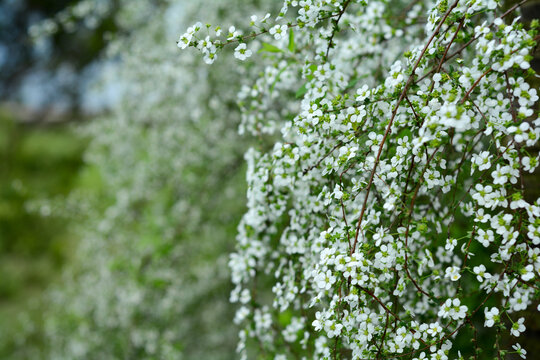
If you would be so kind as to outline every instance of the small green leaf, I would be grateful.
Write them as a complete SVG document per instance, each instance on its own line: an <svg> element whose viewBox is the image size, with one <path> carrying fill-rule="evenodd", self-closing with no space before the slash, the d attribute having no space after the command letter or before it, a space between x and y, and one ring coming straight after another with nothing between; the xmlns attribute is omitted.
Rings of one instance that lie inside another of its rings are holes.
<svg viewBox="0 0 540 360"><path fill-rule="evenodd" d="M307 91L306 84L304 83L297 91L295 95L297 99L298 98L301 98Z"/></svg>
<svg viewBox="0 0 540 360"><path fill-rule="evenodd" d="M284 51L275 46L268 43L262 43L262 48L258 51L261 52L271 52L273 53L282 52Z"/></svg>
<svg viewBox="0 0 540 360"><path fill-rule="evenodd" d="M359 80L358 78L355 78L353 79L348 83L347 88L352 88L357 84Z"/></svg>
<svg viewBox="0 0 540 360"><path fill-rule="evenodd" d="M289 32L289 40L288 49L290 52L294 52L296 48L294 38L294 33L292 27Z"/></svg>
<svg viewBox="0 0 540 360"><path fill-rule="evenodd" d="M273 83L270 90L270 93L272 93L277 83L280 79L281 74L287 69L289 65L286 66L280 70L276 76L276 78Z"/></svg>

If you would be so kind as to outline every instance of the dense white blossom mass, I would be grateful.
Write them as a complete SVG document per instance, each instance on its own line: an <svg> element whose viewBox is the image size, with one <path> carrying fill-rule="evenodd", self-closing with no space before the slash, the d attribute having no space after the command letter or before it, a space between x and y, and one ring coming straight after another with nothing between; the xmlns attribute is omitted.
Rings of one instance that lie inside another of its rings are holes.
<svg viewBox="0 0 540 360"><path fill-rule="evenodd" d="M256 71L257 77L245 78L237 99L243 116L239 132L260 138L260 144L247 150L247 210L238 229L236 250L228 260L235 286L230 299L239 305L234 321L242 325L238 350L244 359L264 354L277 359L449 359L478 358L482 350L489 358L502 358L509 352L525 357L527 351L514 341L525 330L524 319L515 313L537 305L539 298L540 199L531 199L526 176L538 166L537 144L540 134L536 108L538 93L527 81L537 76L530 66L531 52L538 39L537 20L525 29L518 16L521 3L503 10L498 0L387 1L383 0L285 0L278 16L252 17L240 31L232 27L227 35L211 24L191 26L178 42L179 48L194 47L201 51L207 63L219 62L222 50L236 46L235 56ZM491 338L492 349L480 349L476 341L478 334ZM511 348L504 348L502 337L510 337Z"/></svg>

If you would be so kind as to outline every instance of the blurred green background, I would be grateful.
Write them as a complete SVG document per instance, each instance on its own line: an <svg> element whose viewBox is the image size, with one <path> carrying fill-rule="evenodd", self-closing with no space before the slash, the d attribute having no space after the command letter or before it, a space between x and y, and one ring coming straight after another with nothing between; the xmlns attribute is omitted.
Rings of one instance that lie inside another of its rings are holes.
<svg viewBox="0 0 540 360"><path fill-rule="evenodd" d="M68 194L76 183L76 176L82 164L82 153L86 144L66 125L51 125L31 126L20 123L7 110L0 113L0 156L2 160L0 167L0 257L0 301L4 306L7 301L18 305L26 298L31 298L32 293L40 290L49 280L64 262L68 255L71 237L65 219L52 214L51 204L45 203L40 204L40 200L60 198Z"/></svg>
<svg viewBox="0 0 540 360"><path fill-rule="evenodd" d="M69 257L70 251L75 242L66 220L51 208L55 203L54 199L62 199L78 182L78 174L82 165L82 155L86 142L78 136L67 124L55 125L29 125L21 123L13 114L6 110L1 110L0 117L0 289L0 332L14 335L20 331L17 327L21 316L35 316L27 310L35 308L38 313L40 297L49 284L60 274L60 269ZM13 341L5 341L0 349L0 355L9 357Z"/></svg>
<svg viewBox="0 0 540 360"><path fill-rule="evenodd" d="M45 291L60 275L62 267L68 260L76 243L76 237L69 224L77 217L65 216L64 199L75 187L85 191L100 183L87 176L89 170L83 170L83 156L88 140L79 135L76 128L86 118L81 109L81 93L85 90L72 85L81 80L84 70L99 57L105 45L104 33L116 31L111 18L105 19L96 29L90 31L81 27L70 33L60 30L38 50L27 32L30 26L55 15L79 1L67 0L0 0L0 7L0 334L9 334L0 343L0 358L9 359L21 323L20 318L27 316L37 319L41 311L39 303ZM51 82L60 68L69 69L70 81ZM39 75L46 80L33 89L31 78ZM31 98L40 98L40 103L34 103Z"/></svg>

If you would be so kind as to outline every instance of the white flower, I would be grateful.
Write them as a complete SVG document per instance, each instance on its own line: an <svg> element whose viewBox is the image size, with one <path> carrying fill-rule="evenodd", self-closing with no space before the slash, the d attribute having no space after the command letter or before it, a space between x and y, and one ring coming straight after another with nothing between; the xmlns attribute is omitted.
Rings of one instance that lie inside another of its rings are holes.
<svg viewBox="0 0 540 360"><path fill-rule="evenodd" d="M463 319L466 317L468 308L464 305L460 305L460 303L459 299L454 299L453 301L454 309L454 313L452 316L452 317L454 320Z"/></svg>
<svg viewBox="0 0 540 360"><path fill-rule="evenodd" d="M512 345L512 347L521 358L526 359L526 357L527 351L521 347L519 343L514 344L516 345Z"/></svg>
<svg viewBox="0 0 540 360"><path fill-rule="evenodd" d="M271 28L270 27L269 33L274 36L275 40L279 40L285 36L287 32L288 26L286 25L276 25Z"/></svg>
<svg viewBox="0 0 540 360"><path fill-rule="evenodd" d="M477 240L485 247L489 247L490 243L494 241L494 233L490 228L486 231L482 229L478 229Z"/></svg>
<svg viewBox="0 0 540 360"><path fill-rule="evenodd" d="M341 330L343 329L343 325L332 320L328 319L325 323L324 326L328 337L331 338L338 336L341 334Z"/></svg>
<svg viewBox="0 0 540 360"><path fill-rule="evenodd" d="M315 280L317 284L318 287L323 290L329 290L331 287L336 281L336 277L333 275L331 270L327 270L326 272L322 272L318 274Z"/></svg>
<svg viewBox="0 0 540 360"><path fill-rule="evenodd" d="M243 322L249 315L250 313L249 309L245 306L242 306L237 310L233 321L234 321L235 324L239 324Z"/></svg>
<svg viewBox="0 0 540 360"><path fill-rule="evenodd" d="M429 327L426 332L432 336L432 337L436 337L437 335L442 333L443 329L442 328L439 324L440 323L436 322L430 324Z"/></svg>
<svg viewBox="0 0 540 360"><path fill-rule="evenodd" d="M439 171L435 170L428 169L424 174L424 178L426 181L427 188L430 189L436 186L443 185L444 185L444 181Z"/></svg>
<svg viewBox="0 0 540 360"><path fill-rule="evenodd" d="M530 123L524 122L519 125L519 127L514 126L510 126L508 129L509 134L510 133L515 133L514 138L514 140L518 143L520 143L528 139L528 135L527 131L528 131L530 127Z"/></svg>
<svg viewBox="0 0 540 360"><path fill-rule="evenodd" d="M483 151L483 152L477 155L473 155L472 159L473 163L477 165L479 170L481 171L489 169L491 165L490 161L491 157L490 153L487 151Z"/></svg>
<svg viewBox="0 0 540 360"><path fill-rule="evenodd" d="M527 227L528 231L527 235L534 245L539 245L540 243L540 226L536 226L532 224L531 224Z"/></svg>
<svg viewBox="0 0 540 360"><path fill-rule="evenodd" d="M343 191L342 191L340 186L337 184L336 183L335 188L333 194L335 198L339 200L342 199L343 195Z"/></svg>
<svg viewBox="0 0 540 360"><path fill-rule="evenodd" d="M514 217L510 214L506 213L500 213L499 215L492 217L491 222L491 227L496 230L496 233L503 236L508 234L511 230L511 225L510 225L513 218Z"/></svg>
<svg viewBox="0 0 540 360"><path fill-rule="evenodd" d="M448 239L445 245L445 250L452 252L455 247L457 244L457 240L452 238Z"/></svg>
<svg viewBox="0 0 540 360"><path fill-rule="evenodd" d="M521 277L524 281L528 281L533 279L534 277L534 269L533 265L530 264L520 270L521 276Z"/></svg>
<svg viewBox="0 0 540 360"><path fill-rule="evenodd" d="M522 159L523 170L529 172L534 172L534 171L538 165L539 161L539 157L532 157L524 156Z"/></svg>
<svg viewBox="0 0 540 360"><path fill-rule="evenodd" d="M486 206L486 205L493 197L493 187L490 185L484 186L481 184L476 184L475 187L476 192L473 194L472 198L475 199L480 206Z"/></svg>
<svg viewBox="0 0 540 360"><path fill-rule="evenodd" d="M473 271L476 275L477 273L477 279L479 282L483 282L485 278L486 279L490 279L491 277L491 275L490 274L485 272L486 270L485 266L482 264L483 265L475 266L473 269Z"/></svg>
<svg viewBox="0 0 540 360"><path fill-rule="evenodd" d="M456 298L452 299L447 299L440 309L439 308L438 316L444 318L450 317L454 320L462 319L466 317L466 313L468 309L467 306L461 304L460 300Z"/></svg>
<svg viewBox="0 0 540 360"><path fill-rule="evenodd" d="M228 31L227 40L233 40L242 34L241 33L241 32L237 30L236 29L234 26L231 26Z"/></svg>
<svg viewBox="0 0 540 360"><path fill-rule="evenodd" d="M188 46L190 45L193 34L192 32L186 32L185 34L181 35L180 39L178 40L177 45L179 48L184 49Z"/></svg>
<svg viewBox="0 0 540 360"><path fill-rule="evenodd" d="M319 331L322 329L323 325L324 319L321 312L319 311L317 311L315 315L316 318L317 319L312 322L312 326L313 326L315 331Z"/></svg>
<svg viewBox="0 0 540 360"><path fill-rule="evenodd" d="M486 307L484 310L486 319L484 325L486 327L491 327L496 323L499 321L499 310L495 307L494 307L490 310L489 311Z"/></svg>
<svg viewBox="0 0 540 360"><path fill-rule="evenodd" d="M266 21L270 18L271 14L269 13L268 13L261 19L261 23L266 23Z"/></svg>
<svg viewBox="0 0 540 360"><path fill-rule="evenodd" d="M211 64L216 60L217 56L214 52L206 52L203 58L204 62L210 65Z"/></svg>
<svg viewBox="0 0 540 360"><path fill-rule="evenodd" d="M370 132L368 135L369 140L366 141L366 146L370 146L372 151L374 152L378 152L380 142L381 144L383 137L383 135L381 134L377 134L374 132Z"/></svg>
<svg viewBox="0 0 540 360"><path fill-rule="evenodd" d="M511 328L510 331L513 336L519 337L520 335L520 333L524 332L526 329L524 322L525 319L522 317L518 319L518 321L513 323Z"/></svg>
<svg viewBox="0 0 540 360"><path fill-rule="evenodd" d="M445 277L450 279L451 281L455 281L459 280L461 276L460 272L460 268L456 266L452 266L445 269Z"/></svg>
<svg viewBox="0 0 540 360"><path fill-rule="evenodd" d="M485 223L490 220L491 216L490 214L485 214L484 208L479 208L476 213L475 222Z"/></svg>
<svg viewBox="0 0 540 360"><path fill-rule="evenodd" d="M235 49L235 51L234 56L238 59L242 61L246 60L246 59L252 55L252 51L248 49L247 50L247 45L244 43L240 43Z"/></svg>
<svg viewBox="0 0 540 360"><path fill-rule="evenodd" d="M493 179L493 184L504 185L508 182L509 176L508 178L509 171L509 167L507 166L502 166L499 164L497 164L496 169L491 174L494 180Z"/></svg>
<svg viewBox="0 0 540 360"><path fill-rule="evenodd" d="M443 305L441 307L438 313L438 316L444 318L449 317L453 309L452 304L452 299L447 299Z"/></svg>

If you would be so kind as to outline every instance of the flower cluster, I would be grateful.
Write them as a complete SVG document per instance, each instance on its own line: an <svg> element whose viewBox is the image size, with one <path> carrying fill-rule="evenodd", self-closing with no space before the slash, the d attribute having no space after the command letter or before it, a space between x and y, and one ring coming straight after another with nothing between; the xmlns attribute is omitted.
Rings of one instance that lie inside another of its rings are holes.
<svg viewBox="0 0 540 360"><path fill-rule="evenodd" d="M248 189L247 210L238 229L237 246L229 261L235 286L230 300L240 303L238 319L243 325L238 350L245 359L260 351L279 358L315 358L390 359L404 356L413 359L477 356L481 352L475 342L468 348L457 349L453 342L477 332L477 326L496 327L492 357L503 354L501 337L525 332L525 322L513 314L530 308L538 301L540 200L533 198L526 174L535 172L539 158L534 148L540 136L540 120L536 118L537 89L527 83L535 79L529 56L538 39L536 21L527 30L515 16L520 4L504 12L495 0L466 0L421 2L342 0L286 0L275 22L252 23L253 30L223 39L196 40L188 44L198 48L203 40L214 45L218 52L230 43L241 43L234 55L244 61L246 48L259 49L256 65L258 77L245 79L237 99L242 113L241 133L255 135L261 143L246 152ZM517 343L513 351L525 358L526 352ZM294 327L297 336L284 336L284 330Z"/></svg>

